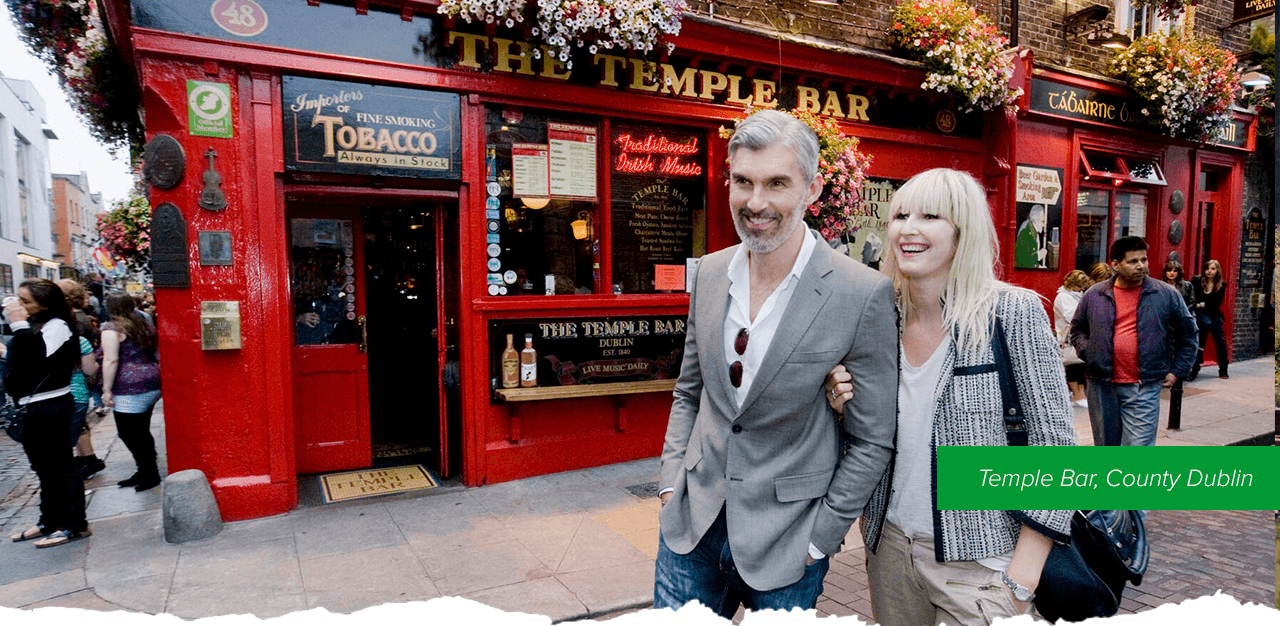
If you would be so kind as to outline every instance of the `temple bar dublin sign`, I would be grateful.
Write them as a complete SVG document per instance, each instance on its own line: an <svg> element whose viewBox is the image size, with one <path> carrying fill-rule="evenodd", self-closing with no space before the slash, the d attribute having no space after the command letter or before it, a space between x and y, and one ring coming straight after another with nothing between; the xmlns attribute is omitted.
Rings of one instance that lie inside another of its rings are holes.
<svg viewBox="0 0 1280 626"><path fill-rule="evenodd" d="M457 179L461 177L460 100L457 94L290 76L282 79L285 162L287 170L422 178Z"/></svg>

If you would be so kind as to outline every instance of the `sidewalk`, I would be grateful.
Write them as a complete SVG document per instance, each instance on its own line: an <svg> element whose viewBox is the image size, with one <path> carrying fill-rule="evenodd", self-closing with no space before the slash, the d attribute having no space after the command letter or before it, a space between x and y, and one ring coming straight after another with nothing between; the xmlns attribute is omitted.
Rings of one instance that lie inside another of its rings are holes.
<svg viewBox="0 0 1280 626"><path fill-rule="evenodd" d="M658 504L653 494L659 461L650 459L469 489L450 481L433 490L318 507L307 494L315 478L302 479L303 505L286 515L228 524L212 539L175 546L163 541L160 488L142 493L116 488L115 482L131 474L134 466L109 417L94 429L94 444L109 469L86 484L93 537L48 551L9 542L7 536L33 523L37 517L34 481L20 448L0 436L0 607L30 608L50 606L172 614L185 619L248 613L265 619L319 606L341 614L380 604L460 596L504 610L546 615L557 621L614 616L651 605ZM1121 612L1137 612L1156 605L1211 594L1220 589L1243 602L1274 602L1273 517L1270 511L1153 511L1147 521L1152 560L1143 586L1127 589ZM1157 445L1223 445L1263 438L1269 443L1275 429L1271 355L1232 365L1232 379L1202 378L1186 386L1181 431L1161 430ZM871 622L861 541L855 526L844 551L834 557L818 607L820 615L856 615ZM1080 443L1091 442L1086 410L1075 409ZM162 454L165 446L160 408L152 427Z"/></svg>

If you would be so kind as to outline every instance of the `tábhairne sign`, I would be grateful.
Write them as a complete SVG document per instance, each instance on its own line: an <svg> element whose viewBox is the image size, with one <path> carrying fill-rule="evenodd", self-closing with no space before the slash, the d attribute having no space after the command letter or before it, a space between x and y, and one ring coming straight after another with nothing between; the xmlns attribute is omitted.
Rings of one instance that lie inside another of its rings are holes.
<svg viewBox="0 0 1280 626"><path fill-rule="evenodd" d="M460 102L458 94L288 76L282 79L286 170L443 179L457 179L461 177Z"/></svg>

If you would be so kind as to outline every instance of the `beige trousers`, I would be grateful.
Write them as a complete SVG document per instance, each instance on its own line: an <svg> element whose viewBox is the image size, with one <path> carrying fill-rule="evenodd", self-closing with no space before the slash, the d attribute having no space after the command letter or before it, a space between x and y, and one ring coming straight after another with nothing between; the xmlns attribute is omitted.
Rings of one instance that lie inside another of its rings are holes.
<svg viewBox="0 0 1280 626"><path fill-rule="evenodd" d="M896 526L886 521L877 552L873 553L868 549L866 555L872 607L875 619L882 626L987 626L995 619L1020 615L999 572L972 561L938 562L935 558L933 541L929 538L909 538Z"/></svg>

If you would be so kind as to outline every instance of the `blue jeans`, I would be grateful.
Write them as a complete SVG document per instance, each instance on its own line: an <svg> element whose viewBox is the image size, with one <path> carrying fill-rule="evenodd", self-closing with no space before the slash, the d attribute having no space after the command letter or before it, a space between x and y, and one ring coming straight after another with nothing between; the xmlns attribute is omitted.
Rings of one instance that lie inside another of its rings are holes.
<svg viewBox="0 0 1280 626"><path fill-rule="evenodd" d="M1120 384L1089 378L1087 392L1090 417L1095 445L1149 446L1154 445L1159 425L1160 393L1162 381L1143 383Z"/></svg>
<svg viewBox="0 0 1280 626"><path fill-rule="evenodd" d="M726 619L732 619L740 604L751 610L777 609L788 610L793 608L812 609L823 590L823 580L830 566L830 556L826 557L807 566L801 579L795 583L776 589L764 591L752 589L741 578L734 565L728 541L724 507L720 514L692 552L685 555L676 554L668 548L661 536L655 568L654 608L667 608L678 609L688 602L696 600Z"/></svg>

